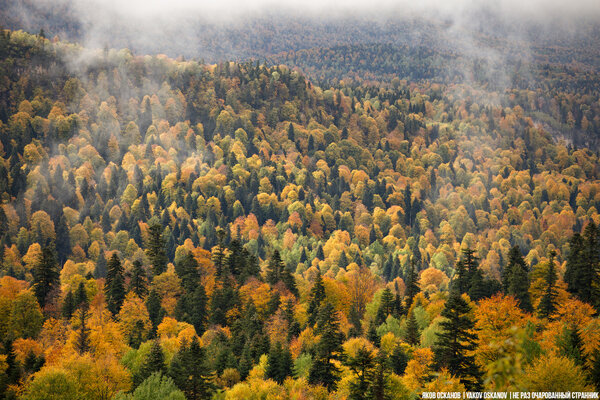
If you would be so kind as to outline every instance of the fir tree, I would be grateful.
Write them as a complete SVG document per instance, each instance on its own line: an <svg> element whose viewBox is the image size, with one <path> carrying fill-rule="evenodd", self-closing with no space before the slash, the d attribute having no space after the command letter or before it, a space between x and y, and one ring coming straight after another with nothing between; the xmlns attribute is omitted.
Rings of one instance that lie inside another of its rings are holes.
<svg viewBox="0 0 600 400"><path fill-rule="evenodd" d="M394 298L392 293L390 289L386 288L383 292L380 301L380 305L377 312L375 320L377 326L378 326L385 322L388 315L393 314L394 310Z"/></svg>
<svg viewBox="0 0 600 400"><path fill-rule="evenodd" d="M109 261L107 267L108 268L107 277L104 290L107 303L107 307L114 317L118 314L125 299L124 276L124 269L118 256L115 251Z"/></svg>
<svg viewBox="0 0 600 400"><path fill-rule="evenodd" d="M56 248L57 252L58 260L61 264L65 263L68 257L71 252L71 246L69 230L67 225L65 217L61 210L61 216L56 227Z"/></svg>
<svg viewBox="0 0 600 400"><path fill-rule="evenodd" d="M149 317L152 324L152 332L155 333L158 326L162 320L164 314L164 310L162 309L160 296L156 290L152 289L150 292L146 301L146 307L148 311Z"/></svg>
<svg viewBox="0 0 600 400"><path fill-rule="evenodd" d="M292 369L293 363L291 354L288 348L284 348L280 342L276 342L271 348L268 357L267 367L265 373L267 378L272 379L281 385L287 377L292 375Z"/></svg>
<svg viewBox="0 0 600 400"><path fill-rule="evenodd" d="M165 246L165 241L163 237L163 228L160 224L156 223L149 227L149 237L146 252L152 266L154 275L158 275L165 272L168 261Z"/></svg>
<svg viewBox="0 0 600 400"><path fill-rule="evenodd" d="M42 250L41 256L39 258L33 269L33 289L39 304L43 308L50 299L50 294L59 288L59 281L60 275L54 252L50 246L46 246Z"/></svg>
<svg viewBox="0 0 600 400"><path fill-rule="evenodd" d="M442 331L437 334L437 339L433 347L434 355L434 361L438 369L442 368L446 368L459 378L468 390L478 390L480 387L481 373L476 363L473 355L468 354L476 348L477 335L473 333L474 323L469 315L471 310L469 305L461 296L458 290L455 287L451 292L441 315L445 320L440 323Z"/></svg>
<svg viewBox="0 0 600 400"><path fill-rule="evenodd" d="M409 263L409 267L407 275L406 284L405 294L406 310L409 310L412 304L414 298L420 291L418 284L418 274L415 268L415 261L413 256Z"/></svg>
<svg viewBox="0 0 600 400"><path fill-rule="evenodd" d="M140 261L136 259L133 263L133 269L129 285L129 290L133 292L137 296L142 299L146 296L148 292L147 284L147 278L146 273Z"/></svg>
<svg viewBox="0 0 600 400"><path fill-rule="evenodd" d="M528 269L522 256L519 247L515 246L509 251L509 260L508 264L505 268L505 272L503 275L503 285L505 288L506 294L514 296L517 300L519 304L519 307L525 311L530 312L533 310L531 303L529 292L529 282Z"/></svg>
<svg viewBox="0 0 600 400"><path fill-rule="evenodd" d="M106 278L107 276L107 263L105 258L104 251L100 251L100 253L96 262L96 264L94 272L94 277L98 279L99 278Z"/></svg>
<svg viewBox="0 0 600 400"><path fill-rule="evenodd" d="M88 304L89 302L87 292L85 288L84 282L80 282L80 283L74 297L74 303L75 307L80 308L88 308Z"/></svg>
<svg viewBox="0 0 600 400"><path fill-rule="evenodd" d="M584 235L574 234L570 241L570 249L567 258L567 264L564 279L567 284L567 290L572 294L582 301L592 304L598 307L598 285L600 284L598 246L598 242L599 238L598 229L594 223L590 222L585 228Z"/></svg>
<svg viewBox="0 0 600 400"><path fill-rule="evenodd" d="M420 343L420 336L418 323L414 314L414 312L410 312L407 318L406 333L406 342L410 344L415 346Z"/></svg>
<svg viewBox="0 0 600 400"><path fill-rule="evenodd" d="M392 400L388 394L389 390L388 380L387 378L389 374L387 362L387 358L384 352L381 350L375 359L375 367L371 379L372 381L367 393L366 399L385 400Z"/></svg>
<svg viewBox="0 0 600 400"><path fill-rule="evenodd" d="M190 345L183 343L178 351L174 356L169 366L169 374L179 389L184 392L187 400L195 400L210 399L216 388L213 382L213 378L212 373L207 365L205 351L200 345L196 336L194 336Z"/></svg>
<svg viewBox="0 0 600 400"><path fill-rule="evenodd" d="M153 373L158 372L162 374L166 374L165 356L159 342L157 340L153 340L151 344L150 351L145 360L138 373L134 378L134 382L138 385L146 379Z"/></svg>
<svg viewBox="0 0 600 400"><path fill-rule="evenodd" d="M66 295L63 302L62 311L63 318L67 319L68 321L72 316L72 315L75 310L75 306L73 293L70 290Z"/></svg>
<svg viewBox="0 0 600 400"><path fill-rule="evenodd" d="M545 290L543 295L538 306L538 313L541 318L547 318L551 316L556 309L556 298L557 294L555 284L557 280L557 276L554 264L554 259L556 254L553 250L550 254L550 258L545 276Z"/></svg>
<svg viewBox="0 0 600 400"><path fill-rule="evenodd" d="M80 355L90 350L89 337L89 329L86 324L87 324L88 311L86 307L81 307L78 314L79 318L78 320L79 324L79 327L76 334L75 346Z"/></svg>
<svg viewBox="0 0 600 400"><path fill-rule="evenodd" d="M320 270L319 270L315 279L310 295L310 300L308 308L308 325L313 326L316 322L319 310L322 302L325 298L325 291Z"/></svg>
<svg viewBox="0 0 600 400"><path fill-rule="evenodd" d="M408 363L409 357L402 347L401 345L396 345L390 356L390 365L392 369L397 375L402 376L404 373Z"/></svg>
<svg viewBox="0 0 600 400"><path fill-rule="evenodd" d="M336 312L331 304L326 301L321 307L319 312L316 331L321 337L317 345L317 349L313 363L309 371L308 381L312 384L321 384L331 391L336 389L340 371L332 360L341 360L343 336L339 329L339 323Z"/></svg>
<svg viewBox="0 0 600 400"><path fill-rule="evenodd" d="M345 363L350 369L355 376L355 377L350 383L350 388L349 399L354 400L364 400L368 399L368 392L372 383L372 376L375 366L374 357L370 351L363 347L356 352L356 356L352 357L353 356L346 357Z"/></svg>

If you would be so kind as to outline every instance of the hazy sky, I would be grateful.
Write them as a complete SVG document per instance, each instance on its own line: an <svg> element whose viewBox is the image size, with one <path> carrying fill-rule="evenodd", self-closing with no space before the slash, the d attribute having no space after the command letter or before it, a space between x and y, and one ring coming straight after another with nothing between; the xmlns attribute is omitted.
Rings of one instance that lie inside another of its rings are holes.
<svg viewBox="0 0 600 400"><path fill-rule="evenodd" d="M459 19L482 11L493 13L503 18L542 21L570 21L581 18L592 20L600 18L600 0L414 0L382 0L374 1L352 0L179 0L35 0L36 3L45 3L49 5L67 2L80 12L82 17L91 21L103 13L114 13L127 18L140 18L204 17L210 19L220 19L232 16L241 17L266 11L291 11L298 13L316 14L323 16L349 14L360 15L365 14L389 16L392 11L400 14L407 13L421 15L436 15L442 17Z"/></svg>

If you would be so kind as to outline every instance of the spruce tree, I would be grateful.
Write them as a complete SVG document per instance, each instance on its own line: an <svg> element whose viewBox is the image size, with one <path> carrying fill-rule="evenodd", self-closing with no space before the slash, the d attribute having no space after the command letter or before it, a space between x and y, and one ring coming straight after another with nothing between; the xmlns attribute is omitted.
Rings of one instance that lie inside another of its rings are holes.
<svg viewBox="0 0 600 400"><path fill-rule="evenodd" d="M146 301L146 306L152 326L152 332L155 333L158 326L161 322L164 315L164 311L161 305L161 300L160 296L156 290L152 289L150 292Z"/></svg>
<svg viewBox="0 0 600 400"><path fill-rule="evenodd" d="M66 219L63 212L61 210L61 215L59 219L58 223L56 227L56 248L57 252L58 260L61 264L65 263L68 257L71 252L71 246L69 230L66 221Z"/></svg>
<svg viewBox="0 0 600 400"><path fill-rule="evenodd" d="M341 345L343 341L343 335L340 331L337 315L333 307L329 302L325 302L321 307L318 316L316 331L321 337L318 343L314 360L309 372L308 382L312 384L321 384L331 391L336 389L340 371L333 361L341 359L343 349Z"/></svg>
<svg viewBox="0 0 600 400"><path fill-rule="evenodd" d="M414 257L411 257L408 270L406 282L405 296L405 300L406 304L405 309L409 310L412 304L414 298L420 291L418 284L418 274L415 268L415 262Z"/></svg>
<svg viewBox="0 0 600 400"><path fill-rule="evenodd" d="M150 226L149 231L149 238L146 251L151 263L154 275L158 275L165 272L168 261L165 246L165 241L163 237L163 228L160 224L156 223Z"/></svg>
<svg viewBox="0 0 600 400"><path fill-rule="evenodd" d="M585 228L584 235L574 234L570 241L570 246L564 279L567 284L567 290L580 300L594 305L598 308L598 286L600 283L599 271L598 240L599 236L598 229L594 223L590 222Z"/></svg>
<svg viewBox="0 0 600 400"><path fill-rule="evenodd" d="M437 339L433 347L435 364L438 369L446 368L459 378L468 390L478 390L481 386L480 382L481 378L481 373L476 363L473 355L468 354L476 348L477 335L473 333L474 323L469 314L471 310L469 305L461 296L457 288L453 288L450 293L449 297L441 314L445 319L440 324L442 330L437 335Z"/></svg>
<svg viewBox="0 0 600 400"><path fill-rule="evenodd" d="M96 279L101 278L106 278L107 274L107 264L106 259L104 253L104 251L100 251L100 253L96 262L96 264L94 272L94 276Z"/></svg>
<svg viewBox="0 0 600 400"><path fill-rule="evenodd" d="M407 318L406 333L406 339L405 337L406 342L414 346L418 345L420 342L420 336L418 323L414 314L414 312L410 312Z"/></svg>
<svg viewBox="0 0 600 400"><path fill-rule="evenodd" d="M80 355L90 350L89 335L89 329L87 326L88 311L87 307L81 307L78 313L79 319L78 317L79 327L76 333L76 337L75 346Z"/></svg>
<svg viewBox="0 0 600 400"><path fill-rule="evenodd" d="M148 290L147 285L148 285L146 273L141 263L138 259L133 262L133 269L131 277L129 286L129 290L133 292L137 296L142 299L148 294Z"/></svg>
<svg viewBox="0 0 600 400"><path fill-rule="evenodd" d="M385 400L391 400L389 393L388 374L389 376L388 365L388 361L386 355L383 351L379 351L379 353L375 359L375 367L371 379L372 381L366 394L366 399Z"/></svg>
<svg viewBox="0 0 600 400"><path fill-rule="evenodd" d="M88 308L88 304L89 302L87 292L85 286L83 282L80 282L80 283L74 297L74 303L75 307L80 308Z"/></svg>
<svg viewBox="0 0 600 400"><path fill-rule="evenodd" d="M378 326L385 322L388 315L393 314L394 310L394 298L392 293L390 289L386 288L383 292L380 301L380 305L377 312L375 320L376 325Z"/></svg>
<svg viewBox="0 0 600 400"><path fill-rule="evenodd" d="M71 318L73 313L75 309L74 297L72 292L70 290L66 295L63 301L62 312L63 318L67 319L68 320Z"/></svg>
<svg viewBox="0 0 600 400"><path fill-rule="evenodd" d="M280 342L276 342L271 348L268 357L267 367L265 373L267 378L272 379L281 385L287 377L292 375L292 371L293 363L291 354L287 346L284 348Z"/></svg>
<svg viewBox="0 0 600 400"><path fill-rule="evenodd" d="M506 273L503 277L503 285L505 288L506 294L514 296L519 303L519 307L525 311L530 312L533 310L531 303L529 292L529 282L528 269L522 256L519 247L515 246L509 251L509 260L508 264L505 268Z"/></svg>
<svg viewBox="0 0 600 400"><path fill-rule="evenodd" d="M134 378L134 382L137 386L155 372L159 372L164 375L166 372L165 360L165 356L159 342L157 340L153 340L151 344L150 351L145 360L138 373Z"/></svg>
<svg viewBox="0 0 600 400"><path fill-rule="evenodd" d="M317 275L310 294L310 300L308 310L308 325L313 326L317 320L318 313L322 303L325 298L325 291L320 270L318 270Z"/></svg>
<svg viewBox="0 0 600 400"><path fill-rule="evenodd" d="M108 309L115 317L119 312L125 299L124 276L124 269L118 256L115 251L108 262L107 268L108 268L106 281L104 290Z"/></svg>
<svg viewBox="0 0 600 400"><path fill-rule="evenodd" d="M368 399L368 392L372 383L372 377L375 366L374 358L371 352L363 347L357 351L355 356L349 356L345 357L345 365L347 365L355 376L355 377L350 383L350 388L349 399L354 400L364 400Z"/></svg>
<svg viewBox="0 0 600 400"><path fill-rule="evenodd" d="M42 309L50 299L50 294L59 288L59 283L60 274L53 249L49 246L45 246L38 260L33 269L33 289L36 297Z"/></svg>
<svg viewBox="0 0 600 400"><path fill-rule="evenodd" d="M538 313L541 318L547 318L551 316L556 309L556 298L557 294L555 286L557 280L557 276L554 263L554 259L556 254L553 250L550 254L550 258L545 276L545 290L543 295L538 306Z"/></svg>
<svg viewBox="0 0 600 400"><path fill-rule="evenodd" d="M187 400L197 400L210 399L216 388L213 382L213 377L207 363L205 351L200 345L196 336L194 336L190 345L183 343L178 351L173 357L169 367L169 375L180 390L184 392Z"/></svg>

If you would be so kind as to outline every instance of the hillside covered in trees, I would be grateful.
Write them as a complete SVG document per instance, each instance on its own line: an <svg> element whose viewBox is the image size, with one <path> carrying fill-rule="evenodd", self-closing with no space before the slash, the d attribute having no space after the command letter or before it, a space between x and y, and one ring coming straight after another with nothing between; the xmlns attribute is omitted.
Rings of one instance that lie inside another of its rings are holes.
<svg viewBox="0 0 600 400"><path fill-rule="evenodd" d="M436 68L438 53L399 53L387 46L361 46L300 57L306 64L322 62L337 70L350 63L338 58L343 53L356 60L377 58L381 70L366 81L308 77L290 67L253 62L204 63L155 55L133 55L128 49L95 51L19 31L1 30L0 45L0 391L5 399L255 399L414 399L423 391L568 391L600 390L600 229L600 185L597 141L600 134L600 107L597 70L556 63L539 64L535 87L516 70L507 90L451 79L434 80L423 66ZM331 83L319 87L311 79Z"/></svg>

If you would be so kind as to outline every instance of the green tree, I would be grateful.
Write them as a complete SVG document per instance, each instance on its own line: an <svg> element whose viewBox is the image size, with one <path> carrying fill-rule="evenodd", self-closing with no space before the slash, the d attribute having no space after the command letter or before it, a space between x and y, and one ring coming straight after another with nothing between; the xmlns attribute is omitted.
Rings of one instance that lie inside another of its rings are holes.
<svg viewBox="0 0 600 400"><path fill-rule="evenodd" d="M420 342L420 337L419 326L416 318L414 312L410 312L407 317L406 334L405 338L406 342L412 345L418 345Z"/></svg>
<svg viewBox="0 0 600 400"><path fill-rule="evenodd" d="M314 283L310 293L310 299L308 309L308 322L309 326L313 326L317 320L318 315L321 304L325 298L325 290L322 279L321 272L317 270L317 275Z"/></svg>
<svg viewBox="0 0 600 400"><path fill-rule="evenodd" d="M189 347L186 342L182 344L179 351L172 358L169 368L169 374L179 389L183 391L187 400L193 400L210 399L213 393L216 388L213 382L213 376L208 366L204 349L199 344L198 339L194 336Z"/></svg>
<svg viewBox="0 0 600 400"><path fill-rule="evenodd" d="M140 383L155 373L166 374L165 356L158 340L153 340L151 344L150 351L145 360L138 373L134 378L134 382Z"/></svg>
<svg viewBox="0 0 600 400"><path fill-rule="evenodd" d="M138 297L143 299L148 293L147 285L148 285L146 273L142 264L138 259L133 262L133 269L129 285L129 290L136 294Z"/></svg>
<svg viewBox="0 0 600 400"><path fill-rule="evenodd" d="M163 227L157 223L153 223L149 229L149 237L146 252L152 266L154 275L159 275L165 272L168 261L166 253L165 241L163 237Z"/></svg>
<svg viewBox="0 0 600 400"><path fill-rule="evenodd" d="M267 367L265 373L266 377L272 379L281 385L287 377L292 375L292 371L293 363L291 354L288 348L284 348L280 342L276 342L271 348L268 357Z"/></svg>
<svg viewBox="0 0 600 400"><path fill-rule="evenodd" d="M309 372L308 382L312 384L321 384L331 391L336 389L340 371L337 366L332 362L335 360L341 360L343 350L341 345L343 341L343 335L339 329L339 323L335 309L329 302L325 302L320 309L317 322L316 331L321 336L317 346L315 357Z"/></svg>
<svg viewBox="0 0 600 400"><path fill-rule="evenodd" d="M557 280L557 276L554 263L554 259L556 254L553 250L550 254L550 258L545 276L545 290L543 295L538 306L538 313L541 318L548 318L555 312L556 308L556 298L557 294L555 286Z"/></svg>
<svg viewBox="0 0 600 400"><path fill-rule="evenodd" d="M436 343L433 347L435 364L438 369L446 368L459 378L462 383L470 390L477 390L481 387L480 383L481 379L481 373L475 361L474 356L469 354L476 348L477 335L473 333L474 323L469 314L471 310L469 305L462 297L458 290L455 288L451 290L449 297L441 314L445 319L440 323L441 332L436 333L437 337Z"/></svg>
<svg viewBox="0 0 600 400"><path fill-rule="evenodd" d="M410 261L406 280L405 299L406 305L405 309L409 310L412 304L414 298L420 291L418 283L418 273L416 270L414 257L411 257Z"/></svg>
<svg viewBox="0 0 600 400"><path fill-rule="evenodd" d="M48 301L53 300L50 298L59 288L59 282L60 274L53 249L49 246L45 246L38 260L33 269L33 289L38 302L43 309Z"/></svg>
<svg viewBox="0 0 600 400"><path fill-rule="evenodd" d="M363 347L357 351L355 356L346 356L344 363L348 366L355 376L353 380L350 384L350 392L349 399L354 400L364 400L369 399L368 392L372 384L372 377L375 366L374 358L372 352Z"/></svg>
<svg viewBox="0 0 600 400"><path fill-rule="evenodd" d="M530 299L529 290L530 280L529 282L528 268L521 254L520 248L517 246L513 246L509 252L509 261L502 274L504 290L506 294L514 296L517 300L519 304L519 307L525 311L530 312L533 310Z"/></svg>
<svg viewBox="0 0 600 400"><path fill-rule="evenodd" d="M107 265L108 269L106 281L104 289L107 303L107 307L114 317L118 314L123 304L125 298L124 275L124 269L118 256L115 251L111 257Z"/></svg>
<svg viewBox="0 0 600 400"><path fill-rule="evenodd" d="M115 396L113 400L154 400L158 399L165 400L186 400L186 397L182 391L178 389L172 379L159 372L155 372L146 379L130 394L120 393Z"/></svg>

